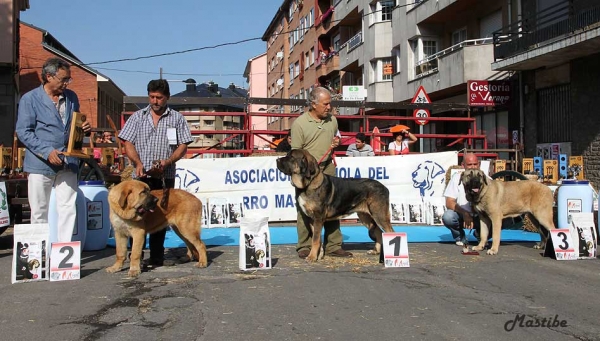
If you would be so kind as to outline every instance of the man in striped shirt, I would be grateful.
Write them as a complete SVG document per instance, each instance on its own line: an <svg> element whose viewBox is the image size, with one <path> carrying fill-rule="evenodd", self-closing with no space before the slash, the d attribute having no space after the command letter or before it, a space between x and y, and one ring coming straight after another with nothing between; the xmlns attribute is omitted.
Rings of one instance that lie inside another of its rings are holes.
<svg viewBox="0 0 600 341"><path fill-rule="evenodd" d="M123 141L126 154L135 167L134 177L148 184L151 190L163 189L162 179L158 177L151 177L147 173L153 166L154 160L156 165L153 174L157 171L163 174L166 188L174 188L175 180L175 162L185 156L187 149L187 145L193 141L189 127L185 118L182 114L168 107L167 102L170 97L169 85L165 79L151 80L147 88L149 99L149 106L134 113L126 122L118 137ZM166 229L150 235L149 243L150 247L150 258L145 264L152 266L161 266L165 264L164 255L164 242L166 234Z"/></svg>

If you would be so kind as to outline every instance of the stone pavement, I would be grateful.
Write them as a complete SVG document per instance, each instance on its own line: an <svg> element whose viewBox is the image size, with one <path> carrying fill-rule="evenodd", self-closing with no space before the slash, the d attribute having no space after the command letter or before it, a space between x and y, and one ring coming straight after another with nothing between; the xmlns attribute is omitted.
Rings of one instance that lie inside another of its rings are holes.
<svg viewBox="0 0 600 341"><path fill-rule="evenodd" d="M83 253L82 278L75 281L10 284L12 237L9 231L0 236L0 328L3 340L343 340L379 339L452 340L598 340L600 333L595 307L600 298L600 272L597 260L562 262L540 257L540 252L531 248L532 244L502 244L499 256L464 256L456 245L431 243L409 244L411 268L386 269L372 256L366 256L369 244L347 244L346 248L356 253L353 259L327 258L313 265L297 258L293 245L273 246L274 269L242 273L238 268L238 247L209 247L209 268L199 270L190 263L158 268L144 273L137 279L127 278L127 271L109 275L103 269L113 263L114 249ZM533 327L536 320L546 324L545 318L564 322L565 326ZM174 254L183 254L185 250L177 249Z"/></svg>

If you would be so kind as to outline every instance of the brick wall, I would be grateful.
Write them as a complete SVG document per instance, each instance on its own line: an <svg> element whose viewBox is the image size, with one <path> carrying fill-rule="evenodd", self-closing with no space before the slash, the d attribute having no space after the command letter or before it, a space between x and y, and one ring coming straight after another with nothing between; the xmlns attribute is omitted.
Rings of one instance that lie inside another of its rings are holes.
<svg viewBox="0 0 600 341"><path fill-rule="evenodd" d="M43 35L44 33L27 25L21 24L20 29L20 58L21 64L20 77L21 95L41 85L41 69L43 64L48 58L55 57L61 57L42 47ZM69 88L77 93L80 103L80 111L87 115L93 127L97 127L98 117L97 106L98 83L97 85L96 75L80 67L73 65L71 68L71 75L73 82L69 84Z"/></svg>

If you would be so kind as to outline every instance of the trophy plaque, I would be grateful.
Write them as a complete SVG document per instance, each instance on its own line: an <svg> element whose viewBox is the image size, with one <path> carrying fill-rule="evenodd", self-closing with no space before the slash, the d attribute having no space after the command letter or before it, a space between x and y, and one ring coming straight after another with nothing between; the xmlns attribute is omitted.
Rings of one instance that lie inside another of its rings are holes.
<svg viewBox="0 0 600 341"><path fill-rule="evenodd" d="M67 151L62 154L73 157L82 158L89 158L90 156L83 151L83 140L85 135L83 130L82 125L86 120L86 116L79 112L73 112L70 129Z"/></svg>

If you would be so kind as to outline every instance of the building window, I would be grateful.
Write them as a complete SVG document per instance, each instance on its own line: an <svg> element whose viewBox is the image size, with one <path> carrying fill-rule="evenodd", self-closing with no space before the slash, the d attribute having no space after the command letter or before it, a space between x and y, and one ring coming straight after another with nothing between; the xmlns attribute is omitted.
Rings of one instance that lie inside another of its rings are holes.
<svg viewBox="0 0 600 341"><path fill-rule="evenodd" d="M294 66L295 70L294 77L297 77L300 73L300 65L298 60L297 62L295 62Z"/></svg>
<svg viewBox="0 0 600 341"><path fill-rule="evenodd" d="M335 52L339 52L340 48L340 35L339 33L333 37L332 45Z"/></svg>
<svg viewBox="0 0 600 341"><path fill-rule="evenodd" d="M395 1L382 1L380 2L381 10L381 21L388 21L392 19L392 13L395 6Z"/></svg>
<svg viewBox="0 0 600 341"><path fill-rule="evenodd" d="M392 80L393 72L394 74L393 58L387 58L381 60L381 80Z"/></svg>
<svg viewBox="0 0 600 341"><path fill-rule="evenodd" d="M423 40L423 59L424 59L437 53L437 42L432 40Z"/></svg>
<svg viewBox="0 0 600 341"><path fill-rule="evenodd" d="M315 61L315 51L314 47L311 47L310 52L310 65L313 65Z"/></svg>
<svg viewBox="0 0 600 341"><path fill-rule="evenodd" d="M292 85L294 81L294 66L293 64L289 66L289 70L290 80L289 84Z"/></svg>
<svg viewBox="0 0 600 341"><path fill-rule="evenodd" d="M305 55L304 68L305 70L309 68L310 62L310 56L309 52L306 52Z"/></svg>
<svg viewBox="0 0 600 341"><path fill-rule="evenodd" d="M393 47L392 52L394 63L394 68L396 73L401 72L401 53L400 46L398 46L394 48Z"/></svg>
<svg viewBox="0 0 600 341"><path fill-rule="evenodd" d="M464 28L462 28L453 32L452 35L452 46L453 46L467 40L467 30L465 26Z"/></svg>
<svg viewBox="0 0 600 341"><path fill-rule="evenodd" d="M311 8L310 13L308 14L309 16L309 20L310 26L311 28L314 24L314 8Z"/></svg>
<svg viewBox="0 0 600 341"><path fill-rule="evenodd" d="M290 23L293 19L293 17L295 10L295 2L291 2L290 4L288 16L289 17L289 21Z"/></svg>
<svg viewBox="0 0 600 341"><path fill-rule="evenodd" d="M289 48L290 52L293 51L294 43L294 38L293 33L289 33Z"/></svg>
<svg viewBox="0 0 600 341"><path fill-rule="evenodd" d="M214 127L214 125L215 121L213 120L204 120L203 123L205 127Z"/></svg>

